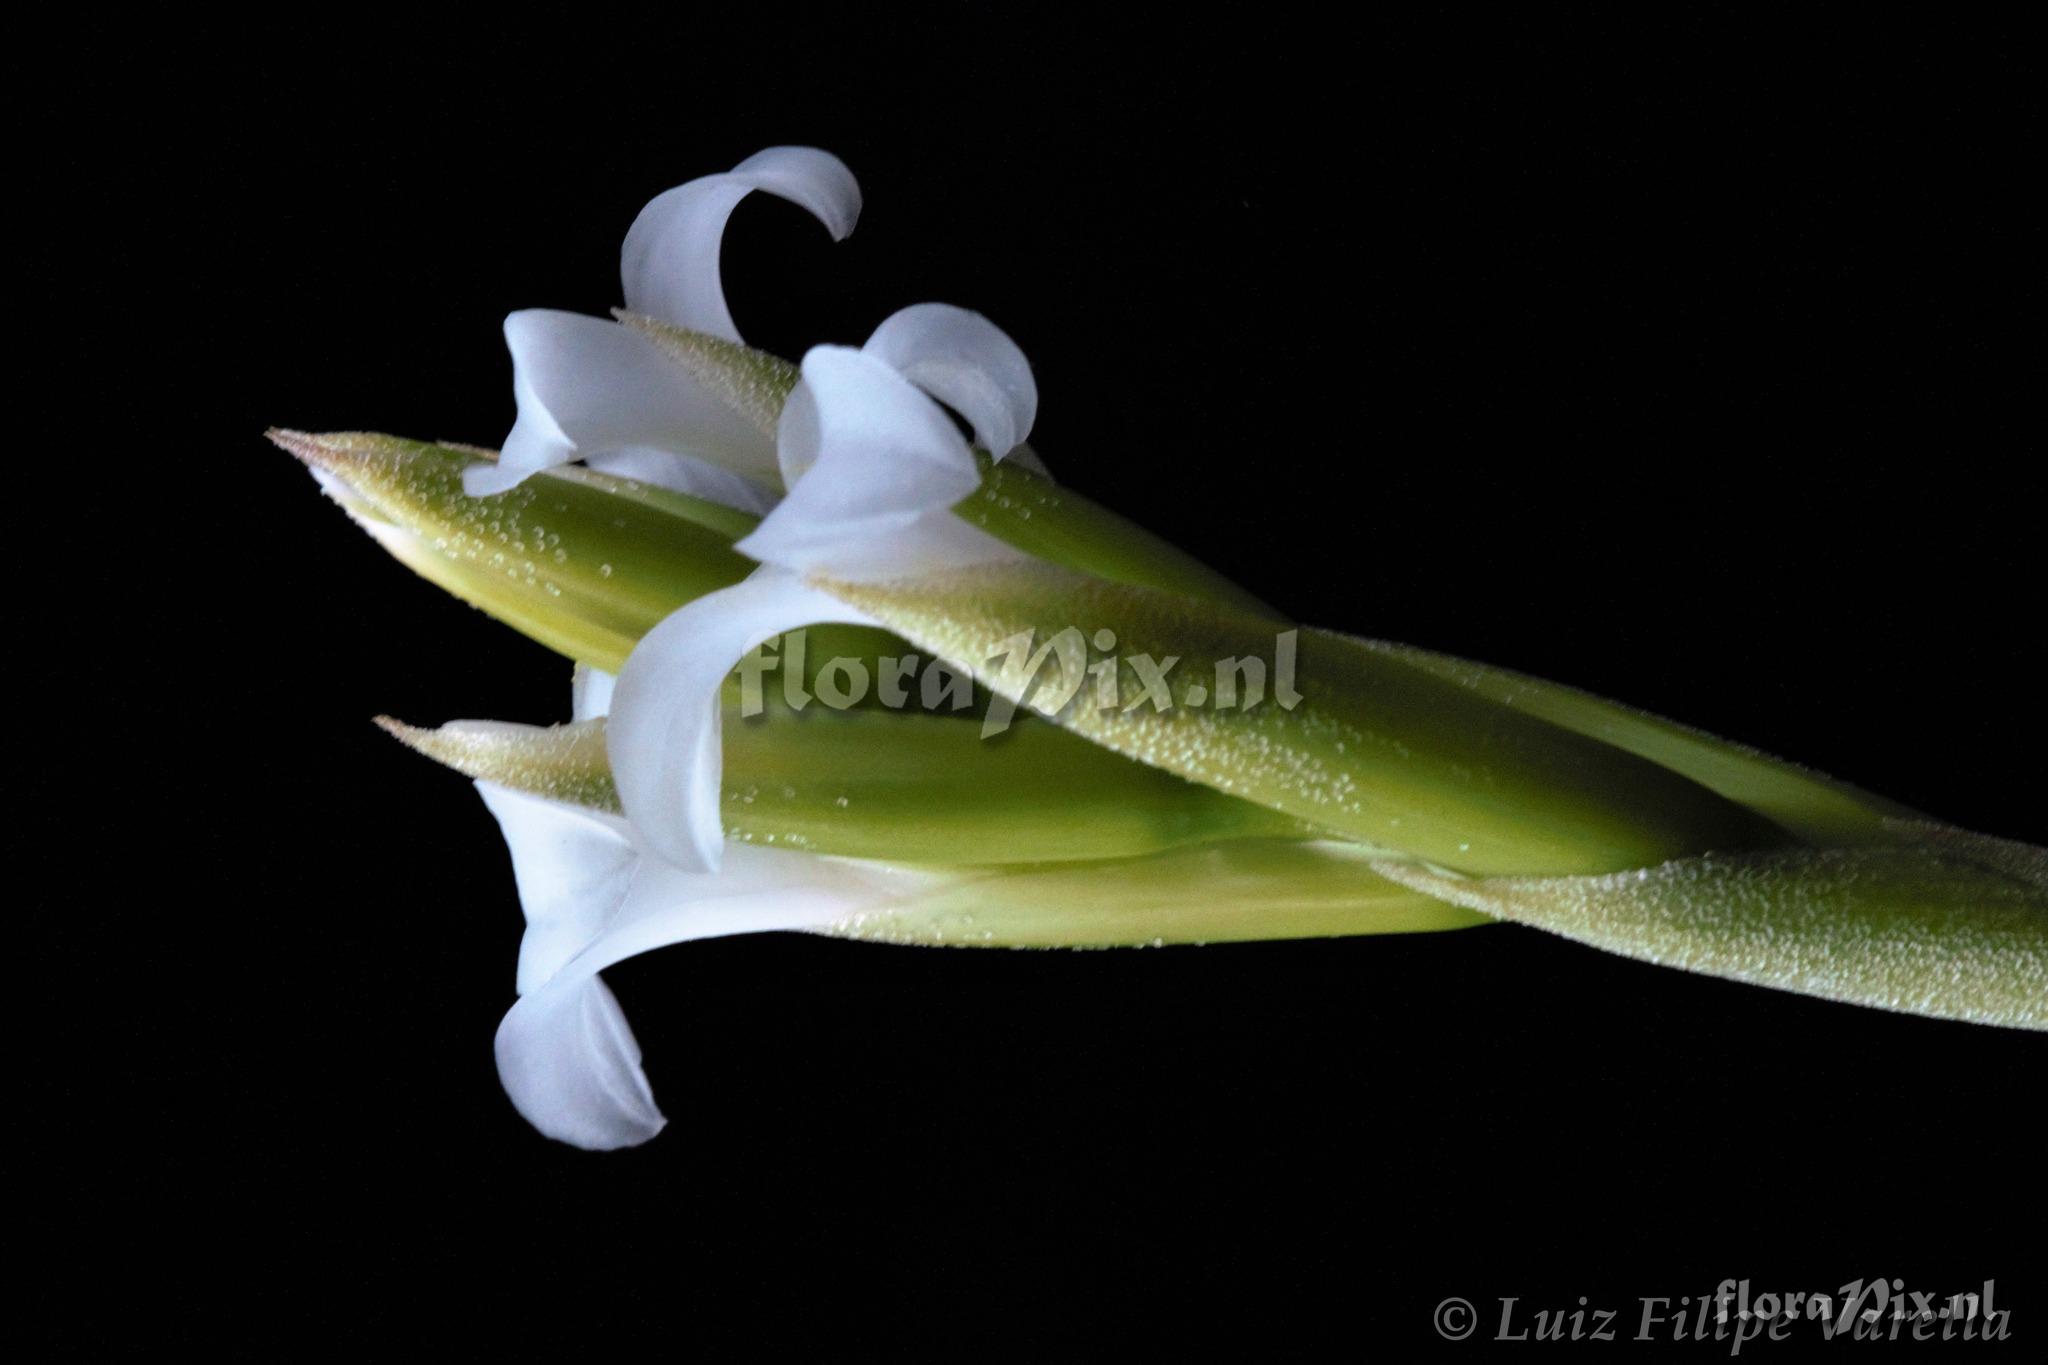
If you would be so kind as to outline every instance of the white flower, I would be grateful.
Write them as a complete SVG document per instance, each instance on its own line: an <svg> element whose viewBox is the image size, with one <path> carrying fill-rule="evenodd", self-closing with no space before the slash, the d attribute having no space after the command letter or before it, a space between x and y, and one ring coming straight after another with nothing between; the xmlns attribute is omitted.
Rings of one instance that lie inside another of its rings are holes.
<svg viewBox="0 0 2048 1365"><path fill-rule="evenodd" d="M597 973L628 957L669 944L724 935L816 926L844 921L916 893L939 881L944 874L751 846L736 846L718 873L689 873L639 851L624 820L480 782L476 784L506 837L528 926L518 955L517 1000L498 1028L494 1049L502 1083L516 1108L544 1135L592 1150L636 1145L656 1135L665 1123L641 1067L640 1050L620 1007Z"/></svg>
<svg viewBox="0 0 2048 1365"><path fill-rule="evenodd" d="M504 330L513 361L518 418L495 460L467 470L464 487L475 496L502 492L542 469L574 461L751 512L767 511L785 487L768 414L746 411L666 356L644 331L611 320L534 308L509 315ZM755 154L727 173L693 180L652 199L629 229L622 252L622 281L627 314L733 342L740 341L720 285L719 256L726 223L739 200L759 189L807 208L839 240L852 232L862 204L857 182L840 160L814 147L776 147ZM992 426L977 426L977 438L990 452L1005 453L1021 441L1034 413L1035 395L1021 354L977 315L939 304L906 309L878 330L869 347L945 402L998 417ZM1003 403L973 389L986 383L1001 386ZM976 357L976 372L963 371L955 356Z"/></svg>
<svg viewBox="0 0 2048 1365"><path fill-rule="evenodd" d="M696 937L839 924L961 876L775 849L722 847L718 691L742 654L787 629L828 621L868 623L868 618L804 581L807 574L872 581L1018 557L1020 553L951 513L981 482L971 449L935 398L961 414L981 446L1000 459L1022 445L1035 417L1036 389L1023 353L986 318L948 305L922 304L894 314L859 348L817 346L805 358L772 440L663 355L643 333L610 321L546 311L517 312L506 321L520 415L497 463L468 470L464 486L478 496L506 489L539 469L575 460L767 515L737 547L764 564L750 579L682 607L641 640L618 679L578 669L576 718L610 713L607 744L626 819L478 782L510 848L527 925L518 972L519 999L501 1025L495 1046L501 1078L515 1105L543 1134L590 1149L637 1145L662 1127L629 1025L597 973L627 956ZM844 165L815 149L778 148L656 198L628 233L623 266L628 307L673 324L737 341L716 271L719 240L732 206L758 188L807 206L838 237L851 230L860 195Z"/></svg>
<svg viewBox="0 0 2048 1365"><path fill-rule="evenodd" d="M777 488L773 444L758 426L663 356L646 336L616 322L553 310L535 309L512 313L504 330L513 360L518 419L495 462L470 469L464 483L474 496L503 491L541 469L582 458L591 465L753 511L764 510ZM726 174L696 179L657 196L644 208L627 234L620 265L626 308L659 321L738 341L720 283L719 254L726 222L741 199L759 189L806 207L838 240L851 233L860 210L859 186L842 162L817 148L777 147L757 153Z"/></svg>

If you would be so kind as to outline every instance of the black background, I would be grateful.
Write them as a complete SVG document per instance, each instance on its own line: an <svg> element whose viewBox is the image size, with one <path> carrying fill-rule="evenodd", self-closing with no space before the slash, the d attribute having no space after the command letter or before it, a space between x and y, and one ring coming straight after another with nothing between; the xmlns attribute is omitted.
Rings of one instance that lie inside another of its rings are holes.
<svg viewBox="0 0 2048 1365"><path fill-rule="evenodd" d="M1860 1010L1632 964L1524 930L1084 955L912 951L783 935L691 945L613 971L671 1128L643 1150L590 1156L538 1139L499 1094L489 1040L510 995L520 917L498 834L467 786L385 740L367 717L557 719L567 666L389 563L260 434L271 423L497 443L513 415L499 320L515 306L601 311L618 300L617 242L653 193L782 141L826 145L854 166L868 207L844 245L779 201L748 200L727 237L727 294L749 340L791 356L930 298L987 312L1034 358L1043 404L1034 442L1058 474L1312 622L1437 648L1572 682L1794 757L1968 827L2040 841L2039 240L2023 210L2040 117L2016 35L1990 28L1494 22L1456 13L1399 31L1315 29L1268 6L1156 21L960 8L744 21L565 13L543 28L322 21L82 32L45 51L27 139L51 160L25 273L56 292L59 346L37 358L32 439L75 471L31 486L60 522L38 583L58 600L56 733L80 792L29 856L63 870L33 902L62 935L36 1039L55 1285L40 1324L61 1345L141 1330L272 1350L354 1334L464 1354L483 1341L701 1353L730 1343L1142 1349L1183 1336L1277 1344L1319 1324L1346 1347L1454 1354L1429 1325L1440 1299L1560 1308L1707 1293L1723 1277L1806 1291L1877 1276L1947 1293L1994 1277L2019 1341L2044 1339L2037 1038Z"/></svg>

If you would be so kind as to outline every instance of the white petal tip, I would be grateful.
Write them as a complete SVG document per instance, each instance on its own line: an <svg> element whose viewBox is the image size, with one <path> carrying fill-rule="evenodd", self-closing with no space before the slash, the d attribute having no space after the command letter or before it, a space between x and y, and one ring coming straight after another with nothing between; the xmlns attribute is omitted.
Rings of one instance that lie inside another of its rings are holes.
<svg viewBox="0 0 2048 1365"><path fill-rule="evenodd" d="M719 272L720 244L732 209L748 192L762 191L795 203L816 217L836 242L851 234L862 206L859 187L850 170L837 157L813 147L785 146L764 149L724 174L700 178L659 195L644 208L628 232L621 259L625 301L630 310L735 341L740 340L724 298Z"/></svg>
<svg viewBox="0 0 2048 1365"><path fill-rule="evenodd" d="M462 480L464 491L470 497L488 497L508 491L524 481L530 471L509 469L499 463L482 462L470 466L463 471Z"/></svg>
<svg viewBox="0 0 2048 1365"><path fill-rule="evenodd" d="M983 447L999 460L1028 438L1037 410L1037 387L1027 359L1013 340L984 315L952 305L931 303L908 306L881 323L862 350L888 363L910 381L966 419Z"/></svg>
<svg viewBox="0 0 2048 1365"><path fill-rule="evenodd" d="M640 1051L615 997L598 977L559 981L521 998L504 1017L494 1043L500 1079L515 1108L544 1136L587 1150L612 1150L640 1145L656 1136L666 1125L640 1064Z"/></svg>

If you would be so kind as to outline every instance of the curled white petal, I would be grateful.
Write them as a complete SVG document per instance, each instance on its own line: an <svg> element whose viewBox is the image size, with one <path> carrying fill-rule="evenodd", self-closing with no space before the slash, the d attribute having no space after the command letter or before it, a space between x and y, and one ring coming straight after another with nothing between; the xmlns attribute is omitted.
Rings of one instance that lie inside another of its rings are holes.
<svg viewBox="0 0 2048 1365"><path fill-rule="evenodd" d="M474 497L503 491L537 471L581 458L642 449L665 451L707 463L747 481L772 485L778 476L772 447L751 424L662 355L647 337L615 322L564 312L534 309L509 314L503 329L513 360L518 417L496 463L475 466L465 472L465 489Z"/></svg>
<svg viewBox="0 0 2048 1365"><path fill-rule="evenodd" d="M500 1024L494 1047L501 1083L518 1112L545 1136L589 1150L608 1150L637 1145L655 1136L666 1125L641 1066L641 1051L615 998L600 978L592 975L555 981L517 1001Z"/></svg>
<svg viewBox="0 0 2048 1365"><path fill-rule="evenodd" d="M475 784L505 837L527 926L521 945L516 984L522 995L537 989L601 935L624 901L638 858L622 820L597 812L519 792L485 781Z"/></svg>
<svg viewBox="0 0 2048 1365"><path fill-rule="evenodd" d="M631 956L676 943L735 934L813 927L836 923L932 888L944 874L741 845L717 873L692 873L643 855L634 862L624 896L613 900L609 886L602 895L608 910L608 929L508 1011L498 1031L495 1050L502 1084L522 1116L549 1137L589 1149L611 1149L646 1142L666 1124L642 1069L640 1050L618 1004L597 973Z"/></svg>
<svg viewBox="0 0 2048 1365"><path fill-rule="evenodd" d="M643 208L626 235L621 262L624 296L628 309L689 329L740 341L723 294L719 265L721 241L732 210L749 193L759 189L795 203L812 213L838 241L852 232L862 206L859 187L851 172L837 157L816 148L787 146L766 149L743 161L730 172L696 179L658 195Z"/></svg>
<svg viewBox="0 0 2048 1365"><path fill-rule="evenodd" d="M823 622L872 624L871 619L787 573L766 569L735 585L690 602L666 618L639 641L618 676L607 726L607 752L622 806L644 845L671 863L689 870L718 869L723 842L719 813L722 767L718 697L726 676L748 651L786 630Z"/></svg>
<svg viewBox="0 0 2048 1365"><path fill-rule="evenodd" d="M873 582L1022 557L1018 551L951 514L951 507L980 487L980 476L969 448L942 409L886 361L872 354L841 347L813 347L802 364L802 379L785 405L778 429L778 454L789 493L736 548L760 561L804 574Z"/></svg>
<svg viewBox="0 0 2048 1365"><path fill-rule="evenodd" d="M1027 439L1035 418L1038 400L1036 385L1024 352L999 328L979 313L945 304L930 303L904 308L881 323L862 349L865 353L885 361L922 390L962 415L974 431L978 444L999 460Z"/></svg>
<svg viewBox="0 0 2048 1365"><path fill-rule="evenodd" d="M743 859L732 876L684 875L635 850L623 820L479 781L477 787L504 832L528 926L521 945L517 987L521 995L497 1031L495 1050L501 1081L518 1111L547 1136L585 1148L606 1149L642 1143L659 1132L665 1121L654 1101L631 1028L596 972L633 954L688 939L825 922L846 913L848 875L819 860L796 856Z"/></svg>

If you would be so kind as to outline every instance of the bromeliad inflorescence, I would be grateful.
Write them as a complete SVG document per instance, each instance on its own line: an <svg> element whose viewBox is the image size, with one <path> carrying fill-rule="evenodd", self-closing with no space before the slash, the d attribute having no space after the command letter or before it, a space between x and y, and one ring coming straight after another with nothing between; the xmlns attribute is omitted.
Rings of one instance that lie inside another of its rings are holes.
<svg viewBox="0 0 2048 1365"><path fill-rule="evenodd" d="M1026 357L981 315L938 303L902 309L858 347L815 346L797 366L743 345L723 300L717 257L730 211L754 190L797 202L843 238L861 207L853 175L826 152L784 146L657 196L628 231L616 320L531 310L506 319L519 418L499 453L374 435L271 433L378 542L418 573L575 661L572 722L550 727L460 721L429 731L381 721L410 746L472 777L508 842L527 925L496 1058L511 1100L542 1133L591 1149L642 1143L664 1125L603 968L655 946L720 935L786 928L926 944L1111 945L1410 932L1515 920L1645 960L1865 1005L2022 1028L2048 1028L2048 852L1951 828L1796 766L1570 689L1458 659L1300 626L1186 555L1052 480L1026 445L1038 399Z"/></svg>

